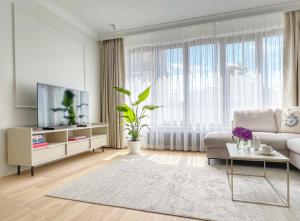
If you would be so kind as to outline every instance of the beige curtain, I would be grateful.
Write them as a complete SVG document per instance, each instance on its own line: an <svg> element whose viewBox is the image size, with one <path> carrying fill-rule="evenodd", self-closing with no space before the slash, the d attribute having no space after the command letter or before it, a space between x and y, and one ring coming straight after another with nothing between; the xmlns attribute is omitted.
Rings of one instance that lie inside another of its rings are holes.
<svg viewBox="0 0 300 221"><path fill-rule="evenodd" d="M285 21L284 22L284 35L283 58L283 105L287 107L290 106L300 106L300 66L299 68L300 60L300 53L299 55L300 49L300 11L293 11L291 12L286 12L284 16Z"/></svg>
<svg viewBox="0 0 300 221"><path fill-rule="evenodd" d="M101 60L100 65L101 70L100 85L100 90L101 114L100 118L101 122L108 122L109 126L109 146L116 148L123 148L123 132L118 114L115 107L124 101L124 96L121 95L115 92L113 86L124 87L125 78L124 51L123 39L113 39L111 40L107 40L100 42L100 52Z"/></svg>

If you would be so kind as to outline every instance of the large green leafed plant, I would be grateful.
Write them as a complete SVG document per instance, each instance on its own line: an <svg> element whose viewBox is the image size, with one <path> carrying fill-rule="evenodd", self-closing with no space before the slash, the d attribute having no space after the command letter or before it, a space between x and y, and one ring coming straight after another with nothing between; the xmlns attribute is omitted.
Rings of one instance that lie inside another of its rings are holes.
<svg viewBox="0 0 300 221"><path fill-rule="evenodd" d="M140 106L141 103L145 101L148 97L149 96L151 87L149 85L144 91L139 94L137 100L133 102L132 103L131 93L130 91L124 88L116 87L113 88L120 93L125 94L129 99L129 105L127 104L123 104L119 105L116 109L121 113L120 117L124 119L123 123L125 124L126 128L124 129L128 131L128 133L129 137L131 141L139 141L141 136L141 132L143 128L148 127L149 129L149 125L145 124L142 122L144 118L149 117L147 114L147 111L152 111L159 108L159 106L153 105L145 105L141 107Z"/></svg>

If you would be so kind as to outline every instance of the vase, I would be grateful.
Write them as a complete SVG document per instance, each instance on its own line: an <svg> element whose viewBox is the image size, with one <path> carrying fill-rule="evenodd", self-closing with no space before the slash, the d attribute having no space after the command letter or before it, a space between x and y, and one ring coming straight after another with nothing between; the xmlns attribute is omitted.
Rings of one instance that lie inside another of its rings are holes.
<svg viewBox="0 0 300 221"><path fill-rule="evenodd" d="M128 141L128 148L130 153L133 154L140 154L141 152L141 141Z"/></svg>
<svg viewBox="0 0 300 221"><path fill-rule="evenodd" d="M243 150L241 149L247 149L248 147L248 141L242 140L243 139L238 139L237 144L237 149Z"/></svg>

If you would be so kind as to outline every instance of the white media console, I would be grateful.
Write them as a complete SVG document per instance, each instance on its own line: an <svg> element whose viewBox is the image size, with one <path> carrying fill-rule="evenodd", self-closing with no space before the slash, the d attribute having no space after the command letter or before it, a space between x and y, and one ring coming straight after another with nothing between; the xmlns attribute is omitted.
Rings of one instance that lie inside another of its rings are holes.
<svg viewBox="0 0 300 221"><path fill-rule="evenodd" d="M53 130L42 130L29 127L8 128L7 133L8 159L8 164L17 166L17 174L20 175L20 166L27 166L31 167L31 175L34 176L34 167L71 156L88 151L93 151L98 148L102 148L104 152L103 146L107 145L108 135L108 124L101 124L99 125L89 125L86 127L81 127L61 128ZM43 135L49 146L38 148L32 148L32 135ZM68 141L70 136L85 136L85 139L74 141Z"/></svg>

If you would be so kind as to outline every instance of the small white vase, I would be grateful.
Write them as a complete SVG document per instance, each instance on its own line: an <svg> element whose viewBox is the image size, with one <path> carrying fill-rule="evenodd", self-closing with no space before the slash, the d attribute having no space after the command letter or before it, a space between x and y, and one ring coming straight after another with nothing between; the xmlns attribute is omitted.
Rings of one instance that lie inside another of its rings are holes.
<svg viewBox="0 0 300 221"><path fill-rule="evenodd" d="M140 154L141 152L141 143L142 145L141 141L128 141L127 145L128 143L129 152L132 154Z"/></svg>

